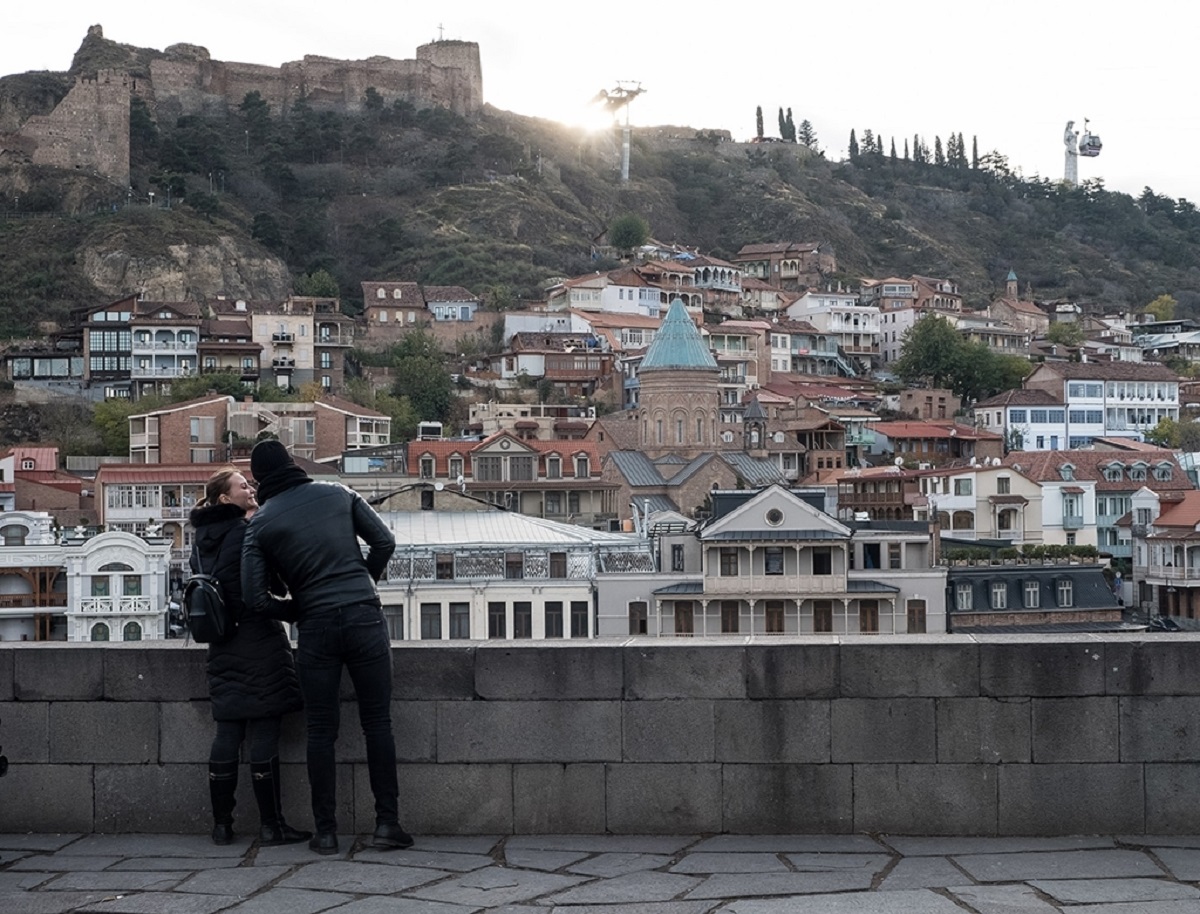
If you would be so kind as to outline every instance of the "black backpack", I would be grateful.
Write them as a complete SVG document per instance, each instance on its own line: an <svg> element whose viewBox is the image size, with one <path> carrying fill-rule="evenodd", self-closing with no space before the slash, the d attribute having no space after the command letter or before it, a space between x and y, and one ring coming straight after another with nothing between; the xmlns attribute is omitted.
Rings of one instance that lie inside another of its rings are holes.
<svg viewBox="0 0 1200 914"><path fill-rule="evenodd" d="M191 575L184 584L183 606L190 637L199 643L219 644L230 639L236 630L236 620L226 603L220 582L215 576L203 573L198 547L194 547L192 557L198 572Z"/></svg>

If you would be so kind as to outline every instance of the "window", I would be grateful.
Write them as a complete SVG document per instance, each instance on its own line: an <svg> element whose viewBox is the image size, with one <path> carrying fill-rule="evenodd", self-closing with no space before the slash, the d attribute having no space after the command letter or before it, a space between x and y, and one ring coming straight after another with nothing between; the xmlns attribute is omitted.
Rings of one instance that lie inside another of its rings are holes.
<svg viewBox="0 0 1200 914"><path fill-rule="evenodd" d="M694 631L694 609L691 601L677 601L674 605L674 634L679 635L691 635Z"/></svg>
<svg viewBox="0 0 1200 914"><path fill-rule="evenodd" d="M142 628L140 624L134 621L130 621L123 627L123 641L138 641L142 640Z"/></svg>
<svg viewBox="0 0 1200 914"><path fill-rule="evenodd" d="M766 633L771 634L780 634L784 633L784 605L783 601L775 600L766 601L765 614Z"/></svg>
<svg viewBox="0 0 1200 914"><path fill-rule="evenodd" d="M812 550L812 574L816 576L833 575L832 563L832 549L829 547L817 547Z"/></svg>
<svg viewBox="0 0 1200 914"><path fill-rule="evenodd" d="M724 634L732 633L736 634L739 630L739 606L738 601L732 600L725 600L721 602L721 632Z"/></svg>
<svg viewBox="0 0 1200 914"><path fill-rule="evenodd" d="M523 568L523 553L515 552L505 553L505 579L521 579L524 577Z"/></svg>
<svg viewBox="0 0 1200 914"><path fill-rule="evenodd" d="M562 506L561 493L557 492L547 492L544 496L544 512L546 516L562 515Z"/></svg>
<svg viewBox="0 0 1200 914"><path fill-rule="evenodd" d="M721 547L719 551L719 560L720 576L724 577L733 576L737 576L739 572L738 551L737 547Z"/></svg>
<svg viewBox="0 0 1200 914"><path fill-rule="evenodd" d="M907 632L913 634L927 632L927 614L926 601L922 599L909 599L906 604Z"/></svg>
<svg viewBox="0 0 1200 914"><path fill-rule="evenodd" d="M784 572L784 556L782 547L767 547L764 551L764 573L767 575L782 575Z"/></svg>
<svg viewBox="0 0 1200 914"><path fill-rule="evenodd" d="M1035 609L1040 607L1040 587L1038 581L1026 581L1024 584L1024 607L1028 609Z"/></svg>
<svg viewBox="0 0 1200 914"><path fill-rule="evenodd" d="M878 600L859 600L859 631L862 633L877 633L879 629Z"/></svg>
<svg viewBox="0 0 1200 914"><path fill-rule="evenodd" d="M1007 609L1007 586L1005 582L993 582L991 586L991 608L995 610Z"/></svg>
<svg viewBox="0 0 1200 914"><path fill-rule="evenodd" d="M488 602L488 638L503 639L507 637L506 603L501 602Z"/></svg>
<svg viewBox="0 0 1200 914"><path fill-rule="evenodd" d="M516 601L513 605L513 638L518 639L527 639L532 638L532 603L525 601Z"/></svg>
<svg viewBox="0 0 1200 914"><path fill-rule="evenodd" d="M1061 479L1067 481L1073 481L1075 478L1075 467L1071 464L1067 463L1060 466L1059 470Z"/></svg>
<svg viewBox="0 0 1200 914"><path fill-rule="evenodd" d="M435 557L435 578L438 580L454 580L454 557L453 553L438 553Z"/></svg>
<svg viewBox="0 0 1200 914"><path fill-rule="evenodd" d="M902 545L899 543L890 543L888 546L888 568L892 570L897 570L902 569Z"/></svg>
<svg viewBox="0 0 1200 914"><path fill-rule="evenodd" d="M562 638L564 633L564 622L563 603L559 601L547 601L544 606L544 637L549 638Z"/></svg>
<svg viewBox="0 0 1200 914"><path fill-rule="evenodd" d="M1057 584L1058 607L1073 607L1073 582L1068 579L1060 579Z"/></svg>
<svg viewBox="0 0 1200 914"><path fill-rule="evenodd" d="M1048 411L1045 409L1030 409L1030 422L1033 424L1045 424L1048 420Z"/></svg>
<svg viewBox="0 0 1200 914"><path fill-rule="evenodd" d="M451 456L448 463L449 469L449 478L455 480L464 475L464 459L460 456Z"/></svg>
<svg viewBox="0 0 1200 914"><path fill-rule="evenodd" d="M109 578L105 576L93 576L91 579L91 596L96 597L107 597L110 595L109 582Z"/></svg>
<svg viewBox="0 0 1200 914"><path fill-rule="evenodd" d="M421 603L420 608L421 640L440 640L442 636L441 604L437 603Z"/></svg>
<svg viewBox="0 0 1200 914"><path fill-rule="evenodd" d="M1120 482L1122 479L1123 466L1118 463L1112 463L1105 467L1104 472L1105 480L1111 482Z"/></svg>
<svg viewBox="0 0 1200 914"><path fill-rule="evenodd" d="M881 544L877 543L864 543L862 548L863 560L863 568L873 570L881 568Z"/></svg>
<svg viewBox="0 0 1200 914"><path fill-rule="evenodd" d="M683 572L685 569L685 553L683 544L673 544L671 547L671 570L674 572Z"/></svg>
<svg viewBox="0 0 1200 914"><path fill-rule="evenodd" d="M585 455L578 455L575 459L575 474L576 478L590 478L590 469L589 458Z"/></svg>
<svg viewBox="0 0 1200 914"><path fill-rule="evenodd" d="M954 495L959 496L969 496L973 494L973 481L969 478L956 478L954 481Z"/></svg>
<svg viewBox="0 0 1200 914"><path fill-rule="evenodd" d="M1011 409L1009 415L1009 419L1010 423L1025 423L1027 420L1027 413L1025 409Z"/></svg>
<svg viewBox="0 0 1200 914"><path fill-rule="evenodd" d="M319 366L322 369L328 370L332 368L332 358L331 353L327 352L320 353Z"/></svg>
<svg viewBox="0 0 1200 914"><path fill-rule="evenodd" d="M970 583L959 583L956 587L956 609L959 611L969 611L973 609L973 605L972 588Z"/></svg>
<svg viewBox="0 0 1200 914"><path fill-rule="evenodd" d="M449 622L450 626L449 637L456 640L465 640L470 638L470 604L465 602L454 602L449 604Z"/></svg>
<svg viewBox="0 0 1200 914"><path fill-rule="evenodd" d="M0 528L0 544L7 546L23 546L26 544L27 528L21 525L11 524Z"/></svg>
<svg viewBox="0 0 1200 914"><path fill-rule="evenodd" d="M562 464L561 457L557 455L551 455L546 458L546 475L548 479L562 479Z"/></svg>
<svg viewBox="0 0 1200 914"><path fill-rule="evenodd" d="M833 632L832 615L832 601L828 600L815 600L813 603L813 628L814 632L823 633Z"/></svg>
<svg viewBox="0 0 1200 914"><path fill-rule="evenodd" d="M1003 494L1001 495L1011 494L1011 478L1007 476L1002 476L997 478L997 494Z"/></svg>
<svg viewBox="0 0 1200 914"><path fill-rule="evenodd" d="M1154 471L1154 479L1161 481L1170 481L1172 478L1172 468L1170 464L1165 462L1157 465Z"/></svg>
<svg viewBox="0 0 1200 914"><path fill-rule="evenodd" d="M585 601L572 601L570 606L571 620L571 638L587 638L589 633L589 604Z"/></svg>
<svg viewBox="0 0 1200 914"><path fill-rule="evenodd" d="M190 422L190 443L208 444L215 443L215 419L211 417L191 417Z"/></svg>
<svg viewBox="0 0 1200 914"><path fill-rule="evenodd" d="M110 630L108 625L104 623L98 623L91 628L90 641L104 641L106 642L110 640Z"/></svg>
<svg viewBox="0 0 1200 914"><path fill-rule="evenodd" d="M122 594L125 596L140 596L142 593L142 580L140 575L124 575L122 578Z"/></svg>

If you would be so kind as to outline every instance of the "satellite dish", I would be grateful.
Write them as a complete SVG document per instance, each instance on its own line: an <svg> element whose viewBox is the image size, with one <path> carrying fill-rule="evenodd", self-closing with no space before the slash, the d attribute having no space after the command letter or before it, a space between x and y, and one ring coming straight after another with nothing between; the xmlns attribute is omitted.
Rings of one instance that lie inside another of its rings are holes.
<svg viewBox="0 0 1200 914"><path fill-rule="evenodd" d="M440 482L434 482L434 487L435 491L442 491L444 488L444 483Z"/></svg>
<svg viewBox="0 0 1200 914"><path fill-rule="evenodd" d="M903 457L897 456L894 460L894 465L897 467L901 467L903 464Z"/></svg>
<svg viewBox="0 0 1200 914"><path fill-rule="evenodd" d="M463 474L458 474L456 482L459 486L463 485L465 481Z"/></svg>

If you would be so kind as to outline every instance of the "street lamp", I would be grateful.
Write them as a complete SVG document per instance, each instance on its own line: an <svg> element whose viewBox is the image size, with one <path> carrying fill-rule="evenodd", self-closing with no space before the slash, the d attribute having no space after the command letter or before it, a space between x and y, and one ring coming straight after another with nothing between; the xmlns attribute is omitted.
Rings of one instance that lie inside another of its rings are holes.
<svg viewBox="0 0 1200 914"><path fill-rule="evenodd" d="M149 206L153 209L154 203L155 191L148 191L149 201Z"/></svg>

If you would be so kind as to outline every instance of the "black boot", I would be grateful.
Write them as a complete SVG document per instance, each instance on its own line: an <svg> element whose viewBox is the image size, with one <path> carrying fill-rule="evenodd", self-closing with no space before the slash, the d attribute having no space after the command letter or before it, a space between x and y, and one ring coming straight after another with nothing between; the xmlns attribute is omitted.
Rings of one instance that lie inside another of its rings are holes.
<svg viewBox="0 0 1200 914"><path fill-rule="evenodd" d="M280 777L278 756L267 762L253 762L250 766L253 790L261 816L260 846L275 846L302 842L311 838L311 832L297 830L290 827L284 820L280 797Z"/></svg>
<svg viewBox="0 0 1200 914"><path fill-rule="evenodd" d="M217 845L229 845L233 839L233 811L236 801L235 797L239 763L236 759L231 761L209 761L209 785L214 824L212 832L212 842Z"/></svg>

